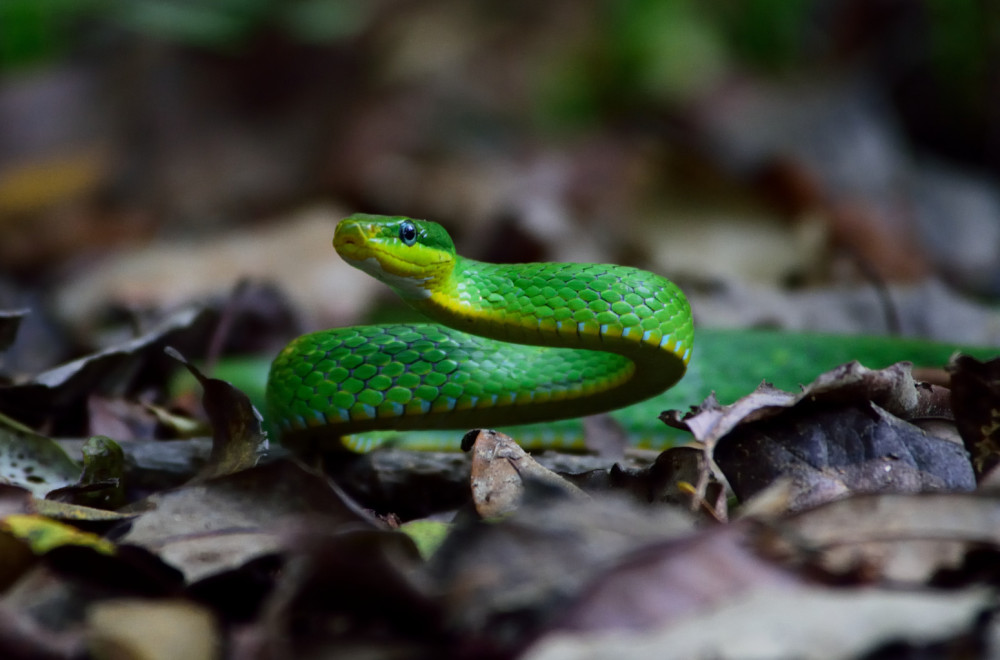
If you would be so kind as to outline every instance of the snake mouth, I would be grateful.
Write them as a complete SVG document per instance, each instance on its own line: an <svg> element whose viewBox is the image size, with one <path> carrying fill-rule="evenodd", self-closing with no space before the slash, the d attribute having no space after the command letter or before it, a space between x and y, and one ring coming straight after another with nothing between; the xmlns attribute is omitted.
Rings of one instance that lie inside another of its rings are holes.
<svg viewBox="0 0 1000 660"><path fill-rule="evenodd" d="M383 281L395 277L412 277L413 271L420 267L417 262L405 257L405 253L390 249L378 237L378 226L355 222L341 222L335 230L333 244L335 249L341 257L355 266Z"/></svg>
<svg viewBox="0 0 1000 660"><path fill-rule="evenodd" d="M371 233L358 223L348 223L340 222L335 229L333 240L334 249L344 258L354 261L361 261L371 255L365 253L371 251L369 240Z"/></svg>

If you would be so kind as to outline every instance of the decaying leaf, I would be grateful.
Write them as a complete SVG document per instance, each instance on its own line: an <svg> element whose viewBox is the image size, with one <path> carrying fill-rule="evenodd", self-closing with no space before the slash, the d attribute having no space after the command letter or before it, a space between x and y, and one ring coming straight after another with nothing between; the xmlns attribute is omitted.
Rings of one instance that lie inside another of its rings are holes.
<svg viewBox="0 0 1000 660"><path fill-rule="evenodd" d="M837 501L787 517L778 526L781 535L798 559L836 575L855 575L865 580L917 586L938 580L962 584L970 580L1000 578L997 561L1000 556L1000 500L996 496L977 493L926 493L918 495L886 494L856 496ZM972 563L970 556L987 553L992 557L986 574Z"/></svg>
<svg viewBox="0 0 1000 660"><path fill-rule="evenodd" d="M0 311L0 351L3 351L10 347L16 338L22 320L31 310L23 309L21 310L9 310Z"/></svg>
<svg viewBox="0 0 1000 660"><path fill-rule="evenodd" d="M556 627L577 630L647 630L672 623L697 612L715 608L752 590L765 588L770 591L799 588L805 581L802 577L761 556L750 547L751 527L735 523L689 535L682 539L644 545L616 559L607 572L597 575L576 599L565 608Z"/></svg>
<svg viewBox="0 0 1000 660"><path fill-rule="evenodd" d="M76 528L44 516L12 514L4 517L0 522L0 530L9 534L29 544L35 554L44 554L58 547L71 546L80 546L89 548L101 553L110 555L116 553L114 544L94 534L83 532Z"/></svg>
<svg viewBox="0 0 1000 660"><path fill-rule="evenodd" d="M765 386L725 408L710 400L693 416L681 420L675 415L669 415L671 422L684 424L701 440L739 498L744 501L781 478L789 478L795 488L789 504L793 511L853 493L882 491L913 492L932 490L970 490L976 485L965 451L952 441L932 435L907 420L937 406L938 390L916 385L905 362L880 370L869 370L854 361L822 375L796 395Z"/></svg>
<svg viewBox="0 0 1000 660"><path fill-rule="evenodd" d="M977 493L946 494L893 494L850 497L768 523L741 522L658 540L634 534L631 549L580 565L597 570L573 570L583 583L563 582L566 570L548 564L548 553L562 554L570 564L607 540L607 529L572 537L577 544L572 553L553 544L535 547L527 530L513 525L530 507L478 533L493 542L487 546L457 530L434 561L446 559L449 546L461 542L469 554L467 567L490 566L467 576L461 563L456 577L476 586L479 602L450 601L466 625L495 644L500 630L510 632L511 620L519 620L521 636L544 630L528 658L601 658L626 652L629 658L694 657L761 657L854 658L904 638L911 644L948 644L955 640L983 649L977 619L993 608L993 591L975 585L998 580L1000 499ZM545 578L515 590L518 552L531 552ZM524 593L551 598L550 607L561 614L549 620L524 604L537 602ZM487 553L502 550L507 563ZM571 518L563 516L562 535Z"/></svg>
<svg viewBox="0 0 1000 660"><path fill-rule="evenodd" d="M414 520L400 525L399 530L407 535L413 540L421 555L425 559L431 557L444 540L451 527L448 523L431 520Z"/></svg>
<svg viewBox="0 0 1000 660"><path fill-rule="evenodd" d="M716 446L714 458L740 500L748 499L780 478L789 478L796 489L789 506L794 511L854 493L879 492L921 492L935 490L971 490L975 488L975 480L965 451L960 445L935 437L871 404L867 409L862 405L856 407L816 408L812 405L792 410L779 417L741 427Z"/></svg>
<svg viewBox="0 0 1000 660"><path fill-rule="evenodd" d="M80 474L80 468L59 445L49 438L43 436L0 414L0 479L5 483L18 485L28 489L37 497L44 497L48 492L77 482Z"/></svg>
<svg viewBox="0 0 1000 660"><path fill-rule="evenodd" d="M488 645L509 645L512 639L522 639L555 622L573 598L610 567L644 547L679 539L693 531L694 518L675 508L646 509L622 497L573 498L552 489L528 487L519 510L495 523L459 522L430 560L431 575L443 594L451 622Z"/></svg>
<svg viewBox="0 0 1000 660"><path fill-rule="evenodd" d="M268 464L191 484L176 490L155 494L135 508L142 510L120 542L140 546L158 554L168 563L181 570L189 581L198 580L242 564L255 557L272 552L281 545L281 537L274 526L288 516L311 514L324 517L327 525L347 524L371 525L374 521L356 509L322 478L286 461L277 461Z"/></svg>
<svg viewBox="0 0 1000 660"><path fill-rule="evenodd" d="M444 657L449 639L444 624L440 603L422 571L419 554L411 539L400 532L332 526L313 516L292 517L280 526L286 559L282 572L282 582L262 606L256 633L236 655L243 657L377 657L386 653L387 649L426 648L427 657Z"/></svg>
<svg viewBox="0 0 1000 660"><path fill-rule="evenodd" d="M981 477L995 468L1000 462L1000 359L983 362L967 356L959 356L949 365L952 387L952 402L957 426L966 447L970 454L977 477Z"/></svg>
<svg viewBox="0 0 1000 660"><path fill-rule="evenodd" d="M527 481L536 481L549 487L561 490L574 497L586 497L585 493L574 485L536 462L509 436L493 430L477 430L468 432L462 442L463 449L472 453L471 490L477 512L484 518L491 518L512 512L518 507Z"/></svg>
<svg viewBox="0 0 1000 660"><path fill-rule="evenodd" d="M166 350L169 355L183 364L201 384L204 390L203 404L212 424L213 430L212 452L209 461L197 478L204 479L233 473L254 466L267 446L267 440L262 427L262 417L245 394L225 381L207 377L191 364L178 352L168 346Z"/></svg>
<svg viewBox="0 0 1000 660"><path fill-rule="evenodd" d="M81 450L83 455L83 472L78 483L49 492L47 498L80 505L105 509L115 509L123 505L125 500L125 463L124 454L120 445L106 436L93 436L84 442Z"/></svg>
<svg viewBox="0 0 1000 660"><path fill-rule="evenodd" d="M193 343L202 343L201 338L207 335L215 313L200 307L193 307L178 312L149 332L137 338L70 362L40 374L27 382L0 388L0 411L28 425L36 426L46 421L53 422L82 418L89 398L95 394L118 395L135 386L135 380L146 366L164 361L162 350L166 345L187 346Z"/></svg>
<svg viewBox="0 0 1000 660"><path fill-rule="evenodd" d="M211 660L220 657L221 643L214 615L207 609L189 601L130 599L116 599L93 604L87 615L87 634L89 651L97 657L116 658L146 658L150 660L181 658L188 660Z"/></svg>
<svg viewBox="0 0 1000 660"><path fill-rule="evenodd" d="M543 638L523 656L527 660L601 660L612 657L626 657L632 660L649 660L697 658L796 658L806 660L848 660L861 657L957 657L987 650L974 637L978 621L991 606L991 595L984 589L970 589L953 593L931 594L920 591L892 591L861 589L834 591L828 589L810 588L791 591L760 589L719 604L717 608L686 620L683 625L665 626L642 633L616 631L577 633L556 632ZM906 655L899 640L909 640L916 654ZM951 639L954 651L949 653Z"/></svg>
<svg viewBox="0 0 1000 660"><path fill-rule="evenodd" d="M0 646L10 658L30 658L40 660L54 660L82 656L85 652L85 646L80 631L76 630L53 631L51 627L42 625L24 612L16 610L7 605L0 604Z"/></svg>

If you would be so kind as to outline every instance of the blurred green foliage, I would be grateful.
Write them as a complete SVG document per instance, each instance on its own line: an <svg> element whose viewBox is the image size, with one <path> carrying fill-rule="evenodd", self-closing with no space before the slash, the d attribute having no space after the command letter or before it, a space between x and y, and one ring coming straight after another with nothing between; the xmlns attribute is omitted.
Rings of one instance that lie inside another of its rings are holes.
<svg viewBox="0 0 1000 660"><path fill-rule="evenodd" d="M328 43L354 34L363 28L381 4L375 0L0 0L0 71L20 70L46 64L73 55L74 49L104 28L116 27L174 42L220 50L235 50L244 46L248 40L265 30L281 32L299 43Z"/></svg>
<svg viewBox="0 0 1000 660"><path fill-rule="evenodd" d="M597 5L596 30L580 43L570 44L563 57L547 70L540 81L539 116L543 123L562 125L586 124L652 104L684 102L716 84L738 62L744 66L774 70L793 68L800 60L803 35L814 0L757 0L706 2L702 0L601 0Z"/></svg>
<svg viewBox="0 0 1000 660"><path fill-rule="evenodd" d="M936 78L955 96L954 100L966 105L975 104L989 84L990 69L1000 52L1000 5L993 0L924 0L928 10L932 54L931 61Z"/></svg>
<svg viewBox="0 0 1000 660"><path fill-rule="evenodd" d="M656 108L697 98L700 91L713 88L721 77L747 68L773 74L808 73L811 67L828 65L826 49L836 37L836 27L822 23L830 12L817 0L595 0L594 31L575 41L569 39L560 53L539 76L535 118L550 128L587 125L624 115L640 115ZM993 8L994 0L918 0L911 6L898 8L907 20L922 14L928 33L914 32L912 36L919 58L929 56L935 77L972 104L982 101L990 58L996 58L995 44L1000 43L1000 12ZM863 11L854 18L863 22Z"/></svg>
<svg viewBox="0 0 1000 660"><path fill-rule="evenodd" d="M737 0L709 4L713 17L720 26L738 59L746 64L773 70L789 70L802 61L808 29L816 3L811 0L752 0L744 2Z"/></svg>
<svg viewBox="0 0 1000 660"><path fill-rule="evenodd" d="M310 43L330 42L353 34L366 24L366 20L380 4L371 0L127 0L116 3L114 18L121 24L148 34L170 40L212 48L229 48L238 47L263 28L285 33L294 41Z"/></svg>
<svg viewBox="0 0 1000 660"><path fill-rule="evenodd" d="M14 70L48 63L68 54L73 40L73 30L80 20L88 16L99 15L105 10L108 0L0 0L0 70Z"/></svg>
<svg viewBox="0 0 1000 660"><path fill-rule="evenodd" d="M807 40L828 37L831 27L817 23L823 3L816 0L588 0L579 11L590 13L588 29L552 35L551 57L534 67L534 119L549 129L585 127L624 115L630 116L693 99L736 70L751 68L774 73L807 71L817 47ZM251 48L255 35L276 32L297 43L330 43L359 34L373 24L373 18L416 5L389 0L0 0L0 73L71 58L85 45L103 39L112 30L124 30L174 43L230 52ZM925 35L935 75L966 108L982 101L993 44L1000 40L1000 12L990 9L993 0L916 0L911 10L924 14L929 35Z"/></svg>

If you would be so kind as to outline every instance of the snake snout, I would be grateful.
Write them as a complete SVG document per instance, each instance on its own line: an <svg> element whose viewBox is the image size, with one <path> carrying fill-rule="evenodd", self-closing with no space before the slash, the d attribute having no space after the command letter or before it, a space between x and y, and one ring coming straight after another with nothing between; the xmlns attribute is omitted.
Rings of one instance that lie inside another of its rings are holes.
<svg viewBox="0 0 1000 660"><path fill-rule="evenodd" d="M336 251L343 256L350 257L357 256L360 249L365 246L370 229L356 222L348 219L339 222L335 230L333 240L333 245Z"/></svg>

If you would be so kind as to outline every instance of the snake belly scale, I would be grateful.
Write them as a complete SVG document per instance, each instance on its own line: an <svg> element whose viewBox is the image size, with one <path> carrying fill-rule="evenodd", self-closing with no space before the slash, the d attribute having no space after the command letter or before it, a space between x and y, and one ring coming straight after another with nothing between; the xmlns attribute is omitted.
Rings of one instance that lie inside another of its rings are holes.
<svg viewBox="0 0 1000 660"><path fill-rule="evenodd" d="M357 214L341 220L334 233L334 248L347 262L384 282L434 323L374 325L329 329L294 339L271 364L266 393L269 418L285 440L326 438L334 441L371 430L444 429L503 426L595 414L628 405L665 391L683 376L693 347L693 327L688 303L678 287L663 277L635 268L614 265L561 263L492 264L459 257L447 232L437 223L406 218Z"/></svg>

